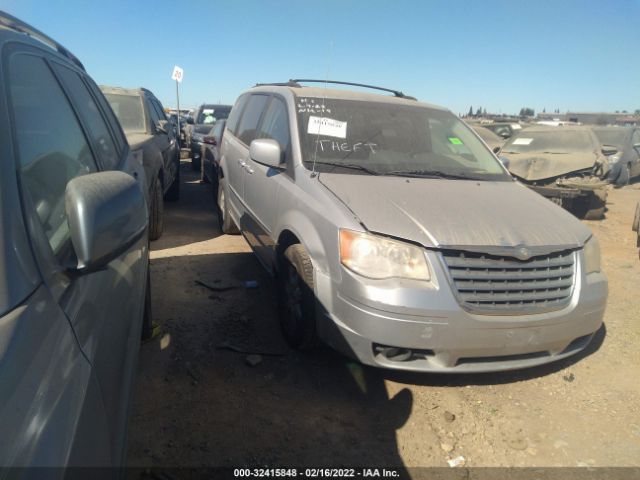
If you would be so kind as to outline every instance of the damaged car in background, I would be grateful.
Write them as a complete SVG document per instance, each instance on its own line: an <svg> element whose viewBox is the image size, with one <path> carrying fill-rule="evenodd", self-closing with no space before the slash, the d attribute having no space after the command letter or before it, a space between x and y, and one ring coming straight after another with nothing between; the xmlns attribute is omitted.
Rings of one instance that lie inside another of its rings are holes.
<svg viewBox="0 0 640 480"><path fill-rule="evenodd" d="M580 218L591 219L600 219L604 217L610 170L609 156L613 155L618 151L613 147L602 147L591 129L581 126L565 126L561 127L535 126L527 129L507 141L500 153L511 174L530 188L570 211Z"/></svg>
<svg viewBox="0 0 640 480"><path fill-rule="evenodd" d="M617 187L621 187L628 184L632 178L640 175L640 128L636 127L624 127L610 126L608 127L594 127L593 130L596 136L604 148L611 151L616 150L614 154L609 156L610 169L609 180Z"/></svg>

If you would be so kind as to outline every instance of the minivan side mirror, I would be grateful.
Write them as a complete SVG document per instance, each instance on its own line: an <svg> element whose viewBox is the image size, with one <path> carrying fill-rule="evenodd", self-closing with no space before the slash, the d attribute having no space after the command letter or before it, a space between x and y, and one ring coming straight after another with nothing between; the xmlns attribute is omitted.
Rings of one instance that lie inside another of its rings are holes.
<svg viewBox="0 0 640 480"><path fill-rule="evenodd" d="M136 180L128 174L118 171L106 171L79 176L73 179L66 185L65 206L70 232L70 236L78 262L73 272L86 273L98 270L122 254L136 242L142 238L146 231L148 222L148 216L145 198Z"/></svg>
<svg viewBox="0 0 640 480"><path fill-rule="evenodd" d="M187 117L186 121L187 123L188 124L193 125L194 123L194 119L191 117Z"/></svg>
<svg viewBox="0 0 640 480"><path fill-rule="evenodd" d="M508 169L510 165L510 161L507 157L501 156L499 157L498 157L500 161L504 166L507 170Z"/></svg>
<svg viewBox="0 0 640 480"><path fill-rule="evenodd" d="M280 168L283 162L283 158L282 151L278 142L272 139L256 139L251 142L250 147L250 155L251 159L258 163L260 163L273 168Z"/></svg>

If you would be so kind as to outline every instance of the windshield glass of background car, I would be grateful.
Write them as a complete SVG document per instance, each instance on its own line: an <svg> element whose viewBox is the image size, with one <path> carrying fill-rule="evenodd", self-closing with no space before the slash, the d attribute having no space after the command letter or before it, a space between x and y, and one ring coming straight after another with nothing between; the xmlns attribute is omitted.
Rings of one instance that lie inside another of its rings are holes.
<svg viewBox="0 0 640 480"><path fill-rule="evenodd" d="M594 146L589 135L586 131L564 131L561 126L556 129L545 131L540 131L534 132L526 130L516 137L509 139L502 149L502 153L548 152L546 153L570 153L578 151L592 151Z"/></svg>
<svg viewBox="0 0 640 480"><path fill-rule="evenodd" d="M230 112L230 107L218 107L214 108L212 107L210 108L203 108L199 114L197 119L196 124L209 124L213 125L217 120L222 119L227 119Z"/></svg>
<svg viewBox="0 0 640 480"><path fill-rule="evenodd" d="M121 94L105 93L105 96L110 104L122 127L125 132L146 132L144 112L141 97L136 95L125 95Z"/></svg>
<svg viewBox="0 0 640 480"><path fill-rule="evenodd" d="M602 145L609 145L618 147L622 147L624 145L627 132L621 129L606 129L598 130L594 129L594 133Z"/></svg>
<svg viewBox="0 0 640 480"><path fill-rule="evenodd" d="M317 171L332 171L336 167L323 166L321 162L357 165L380 174L436 171L448 175L490 180L506 180L510 178L493 155L467 126L450 112L424 107L379 102L299 97L296 104L304 166L311 170L315 155ZM341 173L358 173L357 170L341 170Z"/></svg>

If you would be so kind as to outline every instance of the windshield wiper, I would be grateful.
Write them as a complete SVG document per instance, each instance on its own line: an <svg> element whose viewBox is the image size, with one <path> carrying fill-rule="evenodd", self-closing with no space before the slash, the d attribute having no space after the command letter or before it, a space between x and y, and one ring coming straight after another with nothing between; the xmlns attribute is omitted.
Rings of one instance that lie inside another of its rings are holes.
<svg viewBox="0 0 640 480"><path fill-rule="evenodd" d="M440 171L436 170L411 170L409 171L397 170L382 173L385 175L402 176L421 178L439 178L452 179L473 180L477 180L477 178L470 177L463 174L453 174Z"/></svg>
<svg viewBox="0 0 640 480"><path fill-rule="evenodd" d="M504 150L504 149L499 152L501 153L518 154L521 152L514 151Z"/></svg>
<svg viewBox="0 0 640 480"><path fill-rule="evenodd" d="M548 151L544 151L541 153L546 154L567 154L567 152L562 152Z"/></svg>
<svg viewBox="0 0 640 480"><path fill-rule="evenodd" d="M361 165L355 164L344 163L336 162L326 162L316 161L315 164L318 165L325 165L344 168L358 170L363 171L372 175L381 175L381 173L377 171L368 168Z"/></svg>

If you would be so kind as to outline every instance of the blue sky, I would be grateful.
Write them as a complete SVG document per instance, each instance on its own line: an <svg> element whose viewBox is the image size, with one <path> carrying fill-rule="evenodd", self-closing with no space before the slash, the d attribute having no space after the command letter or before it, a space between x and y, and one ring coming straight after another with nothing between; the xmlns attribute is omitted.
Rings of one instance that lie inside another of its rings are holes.
<svg viewBox="0 0 640 480"><path fill-rule="evenodd" d="M282 81L297 78L330 78L390 87L415 96L421 100L446 106L456 113L466 113L471 105L499 113L517 113L524 105L537 110L607 111L640 109L640 0L413 0L328 0L314 1L206 0L156 1L0 0L0 8L43 30L77 55L97 83L130 87L143 86L153 91L166 106L175 106L175 83L169 78L174 65L180 65L186 73L181 88L181 106L193 107L205 101L232 103L241 91L259 82Z"/></svg>

